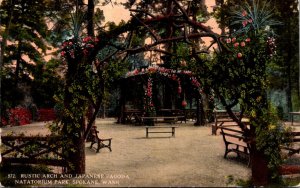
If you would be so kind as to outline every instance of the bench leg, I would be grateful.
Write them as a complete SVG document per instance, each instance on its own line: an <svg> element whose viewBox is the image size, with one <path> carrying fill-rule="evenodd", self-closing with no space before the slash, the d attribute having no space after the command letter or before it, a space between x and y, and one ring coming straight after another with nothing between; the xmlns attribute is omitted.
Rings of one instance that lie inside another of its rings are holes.
<svg viewBox="0 0 300 188"><path fill-rule="evenodd" d="M175 127L172 127L172 137L175 137Z"/></svg>
<svg viewBox="0 0 300 188"><path fill-rule="evenodd" d="M252 162L251 161L250 153L248 157L250 158L248 158L248 162L247 166L250 167Z"/></svg>
<svg viewBox="0 0 300 188"><path fill-rule="evenodd" d="M93 144L97 143L93 141L95 140L92 140L91 143L90 148L92 148Z"/></svg>
<svg viewBox="0 0 300 188"><path fill-rule="evenodd" d="M237 144L236 150L239 151L239 146ZM238 158L242 157L239 155L241 154L237 152L237 153Z"/></svg>
<svg viewBox="0 0 300 188"><path fill-rule="evenodd" d="M146 138L148 138L148 127L146 127Z"/></svg>
<svg viewBox="0 0 300 188"><path fill-rule="evenodd" d="M99 140L98 145L96 151L96 153L99 153L100 148L101 150L101 144L102 144Z"/></svg>
<svg viewBox="0 0 300 188"><path fill-rule="evenodd" d="M229 153L228 145L229 144L225 143L225 149L224 158L227 158L227 154Z"/></svg>
<svg viewBox="0 0 300 188"><path fill-rule="evenodd" d="M105 148L103 147L107 147L110 151L111 152L112 152L111 145L111 139L107 140L99 140L98 142L98 146L96 152L98 153L100 149ZM108 144L104 144L103 142L106 142L104 141L108 141Z"/></svg>
<svg viewBox="0 0 300 188"><path fill-rule="evenodd" d="M217 131L217 125L212 125L212 135L216 135Z"/></svg>
<svg viewBox="0 0 300 188"><path fill-rule="evenodd" d="M111 140L110 138L109 143L107 147L109 148L110 152L112 152L111 145Z"/></svg>

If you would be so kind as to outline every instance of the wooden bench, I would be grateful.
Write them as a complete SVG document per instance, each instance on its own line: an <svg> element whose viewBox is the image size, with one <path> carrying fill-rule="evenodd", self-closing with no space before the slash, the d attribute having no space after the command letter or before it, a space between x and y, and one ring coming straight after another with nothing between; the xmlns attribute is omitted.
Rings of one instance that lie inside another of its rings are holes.
<svg viewBox="0 0 300 188"><path fill-rule="evenodd" d="M177 121L181 121L181 123L184 122L186 123L187 119L186 117L186 113L185 110L173 110L172 112L172 116L176 116L177 117Z"/></svg>
<svg viewBox="0 0 300 188"><path fill-rule="evenodd" d="M197 110L195 109L186 109L185 112L185 119L188 120L196 121L197 119Z"/></svg>
<svg viewBox="0 0 300 188"><path fill-rule="evenodd" d="M163 116L170 117L168 116L172 117L176 116L178 117L178 121L182 121L180 122L184 121L186 124L186 110L184 109L160 109L159 111L158 109L157 116L160 116L165 117Z"/></svg>
<svg viewBox="0 0 300 188"><path fill-rule="evenodd" d="M215 110L214 113L214 124L212 126L212 135L216 135L217 134L217 130L221 127L226 126L226 127L237 126L237 124L229 115L226 110ZM238 118L240 114L240 113L236 111L234 112L233 112ZM243 118L242 120L243 122L247 122L248 121L247 118Z"/></svg>
<svg viewBox="0 0 300 188"><path fill-rule="evenodd" d="M112 151L111 146L112 138L107 138L105 139L99 138L98 133L100 132L98 131L96 126L93 126L90 131L89 135L87 139L87 142L91 142L90 148L93 148L93 146L96 142L97 143L96 152L98 153L100 149L104 148L108 148L110 151L110 152Z"/></svg>
<svg viewBox="0 0 300 188"><path fill-rule="evenodd" d="M175 129L179 127L177 126L145 126L146 130L146 138L148 138L150 132L151 133L171 133L172 137L175 137ZM162 129L158 131L148 131L152 129Z"/></svg>
<svg viewBox="0 0 300 188"><path fill-rule="evenodd" d="M290 136L290 142L288 142L285 146L281 146L281 149L289 151L288 152L288 156L291 156L297 153L299 154L300 150L300 132L292 132L287 135L289 138Z"/></svg>
<svg viewBox="0 0 300 188"><path fill-rule="evenodd" d="M144 125L145 121L146 120L150 120L154 123L169 123L173 124L172 123L174 124L179 120L177 119L184 118L184 116L153 116L149 117L145 116L140 118L142 119L141 120Z"/></svg>
<svg viewBox="0 0 300 188"><path fill-rule="evenodd" d="M294 116L298 116L296 115L300 116L300 112L289 112L289 113L291 117L291 122L292 122L291 124L293 127L294 123Z"/></svg>
<svg viewBox="0 0 300 188"><path fill-rule="evenodd" d="M225 151L224 158L227 158L228 153L233 152L235 152L239 158L242 155L248 158L248 165L249 167L251 162L250 159L250 143L249 145L246 141L245 143L246 138L243 134L243 131L237 126L235 127L221 127L221 132L225 146Z"/></svg>

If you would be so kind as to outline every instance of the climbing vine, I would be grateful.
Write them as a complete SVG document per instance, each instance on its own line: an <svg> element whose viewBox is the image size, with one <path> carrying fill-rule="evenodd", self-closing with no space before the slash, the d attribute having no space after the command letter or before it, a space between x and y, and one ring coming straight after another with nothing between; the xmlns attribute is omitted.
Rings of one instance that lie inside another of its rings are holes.
<svg viewBox="0 0 300 188"><path fill-rule="evenodd" d="M273 59L276 55L276 41L275 36L270 27L280 24L271 19L273 13L264 6L262 7L254 1L252 5L247 4L237 11L232 16L234 32L230 35L221 37L222 50L216 54L213 64L209 67L212 73L213 80L211 85L224 106L229 113L233 107L239 104L242 117L247 116L250 120L250 127L245 126L238 117L234 117L249 138L251 139L246 141L251 143L251 154L254 159L256 155L263 155L267 162L267 167L270 171L269 178L274 179L278 178L277 169L281 162L280 150L279 146L282 144L285 130L282 125L267 98L267 89L269 83L267 79L267 63ZM258 161L254 161L252 165L252 174L257 169Z"/></svg>

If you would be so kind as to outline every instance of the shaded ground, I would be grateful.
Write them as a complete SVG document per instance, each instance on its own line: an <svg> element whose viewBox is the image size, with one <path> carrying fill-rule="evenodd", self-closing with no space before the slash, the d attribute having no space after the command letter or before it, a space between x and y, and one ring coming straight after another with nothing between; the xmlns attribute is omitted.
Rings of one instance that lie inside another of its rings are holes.
<svg viewBox="0 0 300 188"><path fill-rule="evenodd" d="M97 154L90 150L87 150L87 173L98 173L121 174L128 175L129 179L120 180L120 186L225 186L229 176L236 178L248 179L250 170L244 163L223 159L224 149L223 142L221 136L211 136L211 129L208 127L195 127L191 124L177 124L180 126L176 130L176 134L175 138L153 138L156 136L170 136L167 134L150 134L150 138L145 139L145 127L135 126L110 124L105 122L97 122L97 126L101 136L113 138L111 154L107 149L103 149ZM99 160L97 165L91 161Z"/></svg>
<svg viewBox="0 0 300 188"><path fill-rule="evenodd" d="M170 138L168 134L150 134L150 138L145 139L145 128L141 126L115 124L113 120L102 120L98 119L96 122L101 137L105 138L112 137L112 153L106 148L101 149L99 153L89 148L90 143L86 143L86 174L102 174L104 178L100 182L97 186L191 186L228 186L228 182L232 179L248 179L250 171L245 162L234 160L236 159L228 160L223 158L224 150L224 145L221 136L212 136L210 127L206 126L202 127L196 127L191 123L186 123L178 124L179 128L176 129L176 138ZM12 131L17 132L23 132L27 135L40 133L45 134L47 130L44 124L38 123L17 127L2 128L2 134Z"/></svg>
<svg viewBox="0 0 300 188"><path fill-rule="evenodd" d="M249 178L251 170L247 166L245 161L238 161L233 154L231 159L223 159L224 145L221 135L211 136L211 127L207 126L197 127L193 126L193 122L178 124L179 128L176 129L176 138L170 138L168 134L150 134L150 138L145 138L145 128L141 126L115 124L113 119L97 119L96 123L101 138L113 138L112 143L112 153L106 148L101 149L99 153L95 153L94 149L89 149L90 142L86 144L86 173L93 175L101 175L101 178L95 186L112 186L121 187L135 186L142 187L147 186L151 187L156 186L195 186L214 187L235 185L235 180L241 179L246 180ZM16 127L2 128L2 135L11 131L18 132L23 132L27 135L42 134L47 134L47 129L44 123L34 123L34 124Z"/></svg>

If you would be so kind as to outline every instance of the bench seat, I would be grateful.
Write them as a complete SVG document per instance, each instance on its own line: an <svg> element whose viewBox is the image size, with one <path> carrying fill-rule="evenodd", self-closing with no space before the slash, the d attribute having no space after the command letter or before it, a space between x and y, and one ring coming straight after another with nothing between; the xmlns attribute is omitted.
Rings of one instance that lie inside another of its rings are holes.
<svg viewBox="0 0 300 188"><path fill-rule="evenodd" d="M156 123L169 123L174 124L180 119L185 117L183 116L153 116L149 117L143 116L145 117L141 117L141 120L144 124L145 120L150 120Z"/></svg>
<svg viewBox="0 0 300 188"><path fill-rule="evenodd" d="M250 156L250 143L249 145L246 141L245 143L246 138L243 134L243 131L237 126L233 127L220 127L221 131L221 132L225 146L225 149L224 158L227 158L228 153L232 152L236 153L239 158L242 155L248 158L248 165L249 167L251 163Z"/></svg>
<svg viewBox="0 0 300 188"><path fill-rule="evenodd" d="M175 137L175 129L179 127L177 126L145 126L146 130L146 138L148 138L150 133L171 133L172 137ZM161 130L149 131L152 129L159 129Z"/></svg>
<svg viewBox="0 0 300 188"><path fill-rule="evenodd" d="M97 144L96 151L98 153L100 149L104 148L108 148L110 151L110 152L112 151L111 146L112 138L107 138L103 139L98 136L99 131L97 130L96 126L93 126L90 131L90 133L88 137L87 141L91 141L91 143L90 148L92 149L94 144Z"/></svg>
<svg viewBox="0 0 300 188"><path fill-rule="evenodd" d="M237 126L236 122L234 122L232 118L228 115L227 111L223 110L215 110L214 113L214 124L212 126L212 135L217 135L217 130L221 127L226 125L227 126ZM235 112L233 113L237 116L239 116L239 112Z"/></svg>
<svg viewBox="0 0 300 188"><path fill-rule="evenodd" d="M300 132L290 132L292 133L288 133L291 140L290 141L290 142L285 145L281 146L281 149L286 150L288 152L288 156L291 156L298 153L299 155L300 151Z"/></svg>

